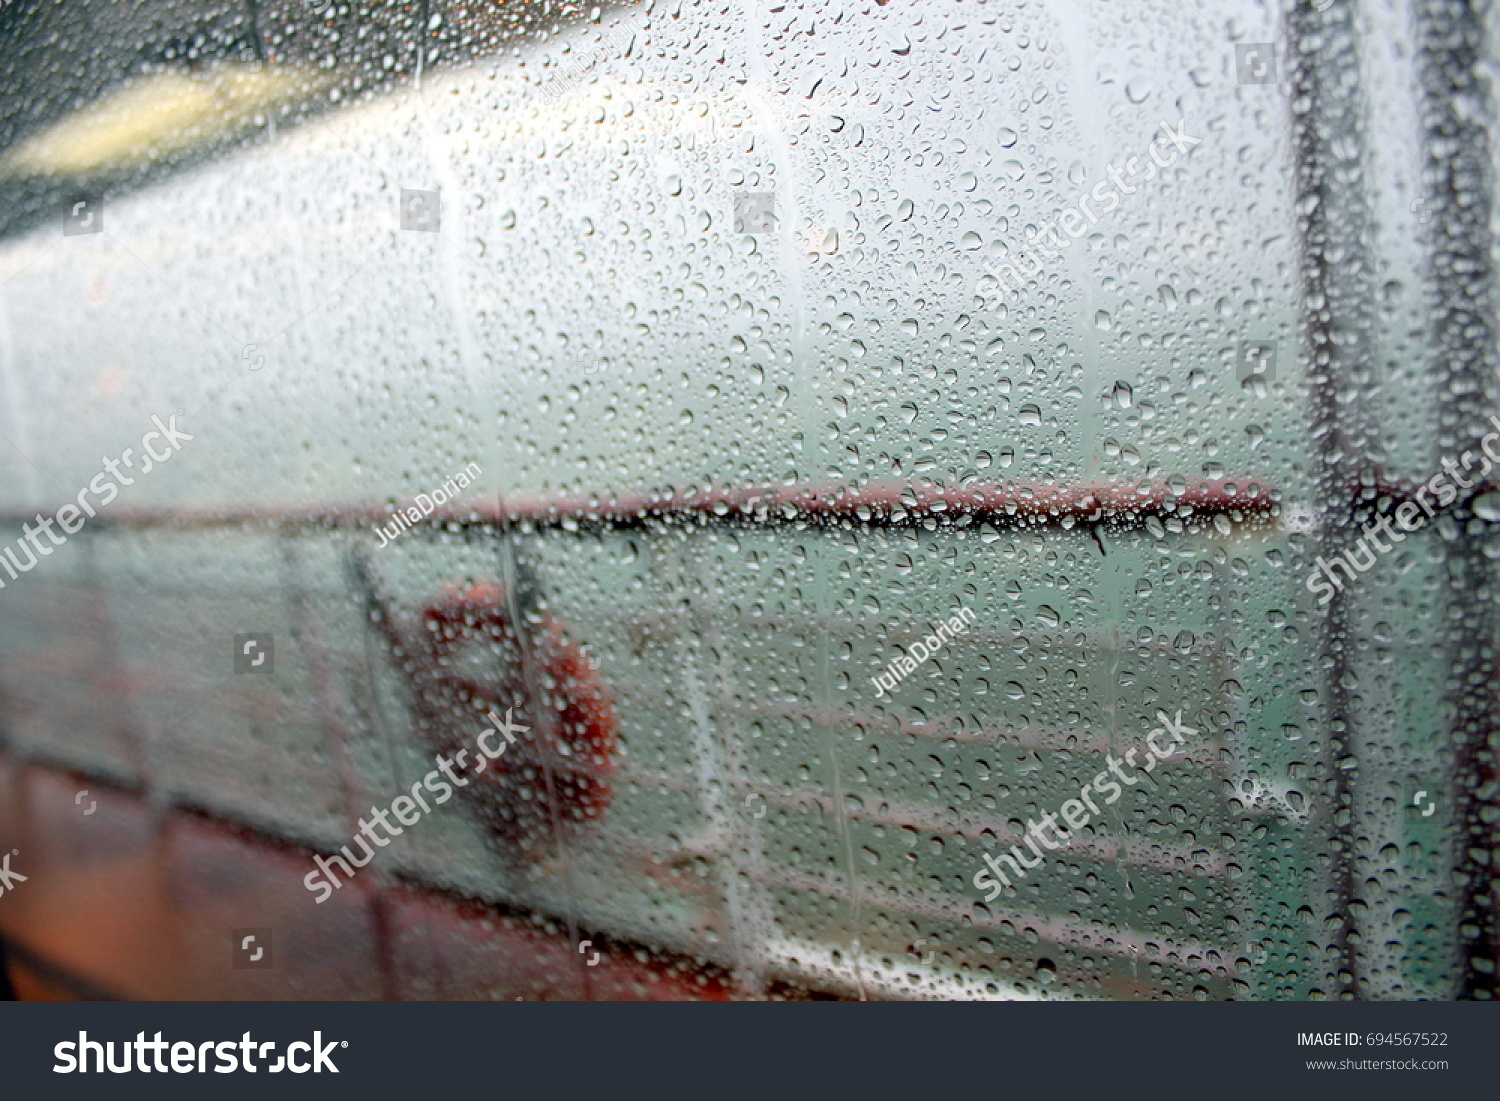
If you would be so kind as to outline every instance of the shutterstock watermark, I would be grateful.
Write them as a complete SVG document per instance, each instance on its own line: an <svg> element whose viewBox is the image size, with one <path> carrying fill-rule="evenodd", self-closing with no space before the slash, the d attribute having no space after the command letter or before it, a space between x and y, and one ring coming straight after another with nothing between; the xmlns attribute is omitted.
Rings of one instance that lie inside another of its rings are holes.
<svg viewBox="0 0 1500 1101"><path fill-rule="evenodd" d="M928 659L947 641L958 634L965 633L969 623L973 621L974 614L970 608L964 608L940 625L935 633L909 647L909 653L900 655L889 663L884 674L871 678L878 699L913 671L922 662Z"/></svg>
<svg viewBox="0 0 1500 1101"><path fill-rule="evenodd" d="M413 826L432 810L422 793L424 789L435 796L434 803L440 806L453 796L453 787L467 787L471 780L458 776L454 766L464 766L469 754L469 749L460 749L453 759L440 756L435 758L436 768L412 785L409 794L398 796L386 809L370 808L371 822L359 818L359 829L352 840L363 850L364 859L356 859L349 846L341 846L341 855L314 858L318 869L304 877L304 886L310 892L322 892L314 903L321 904L343 885L332 869L336 866L342 868L346 880L353 878L356 869L366 866L373 859L376 847L385 848L394 836L402 835L405 831L388 820L392 814L405 826ZM477 749L475 774L481 774L515 742L517 733L527 733L530 728L512 722L512 709L508 709L503 722L491 709L487 716L496 729L484 728L476 738ZM498 734L505 740L492 748L485 740ZM391 836L382 837L375 829L377 824ZM440 774L447 777L447 781L438 779Z"/></svg>
<svg viewBox="0 0 1500 1101"><path fill-rule="evenodd" d="M775 209L775 197L773 192L741 192L734 195L734 232L740 234L762 234L775 232L778 220Z"/></svg>
<svg viewBox="0 0 1500 1101"><path fill-rule="evenodd" d="M380 536L382 548L433 512L435 507L456 498L460 490L468 486L482 471L477 463L471 462L460 472L444 482L440 488L433 490L431 495L418 493L414 505L403 510L398 507L390 524L383 528L377 525L375 531ZM471 468L474 473L472 478L467 474Z"/></svg>
<svg viewBox="0 0 1500 1101"><path fill-rule="evenodd" d="M38 513L35 520L37 531L29 524L22 524L23 537L15 541L15 547L6 547L0 554L0 565L13 581L36 566L40 557L48 556L67 541L67 535L76 534L97 511L88 499L90 494L97 496L101 507L109 505L120 494L120 487L133 485L136 479L121 472L121 466L134 470L134 449L126 448L119 459L100 458L104 469L76 494L76 504L63 505L50 519ZM165 425L157 415L151 416L155 429L146 433L141 440L143 464L137 473L142 477L172 457L185 441L194 440L194 436L178 430L175 424L180 411L171 415ZM152 440L162 440L163 453L158 454L151 445ZM23 566L15 548L24 552L27 562ZM63 535L55 534L52 529L54 523L62 529ZM40 542L43 533L51 545ZM0 589L6 586L0 579Z"/></svg>
<svg viewBox="0 0 1500 1101"><path fill-rule="evenodd" d="M1417 531L1435 516L1435 509L1425 496L1430 493L1436 496L1438 507L1445 507L1457 500L1458 488L1468 490L1483 480L1500 460L1500 453L1491 448L1500 438L1500 419L1492 415L1488 420L1498 430L1484 436L1478 445L1485 457L1473 483L1460 474L1453 459L1447 456L1440 461L1445 471L1435 475L1417 489L1413 501L1402 502L1393 513L1399 532L1391 524L1392 515L1381 515L1365 527L1355 546L1363 553L1356 559L1353 547L1329 561L1320 555L1304 583L1308 591L1320 595L1318 605L1326 605L1345 584L1336 571L1341 567L1351 581L1374 565L1378 554L1384 554L1406 538L1405 534ZM1473 451L1465 450L1459 460L1465 473L1472 469ZM1377 533L1391 540L1390 545L1384 545L1376 537ZM1448 481L1449 476L1458 487Z"/></svg>
<svg viewBox="0 0 1500 1101"><path fill-rule="evenodd" d="M78 197L78 201L68 204L64 211L63 230L65 236L102 233L104 228L102 219L104 198L101 194Z"/></svg>
<svg viewBox="0 0 1500 1101"><path fill-rule="evenodd" d="M268 1061L278 1045L275 1041L254 1042L251 1032L245 1032L239 1040L192 1042L163 1040L161 1031L154 1032L154 1040L145 1040L145 1032L138 1032L134 1040L119 1040L120 1061L115 1060L116 1041L92 1041L86 1031L79 1031L77 1040L61 1041L54 1046L54 1073L166 1073L233 1073L237 1071L279 1073L285 1070L295 1073L341 1073L330 1057L335 1048L348 1048L348 1041L322 1042L322 1031L314 1031L312 1041L295 1041L272 1063ZM210 1068L210 1057L216 1060Z"/></svg>
<svg viewBox="0 0 1500 1101"><path fill-rule="evenodd" d="M19 855L19 850L13 850L0 861L0 895L4 895L7 891L14 892L16 885L27 881L28 877L13 871L10 867L10 860L12 855Z"/></svg>
<svg viewBox="0 0 1500 1101"><path fill-rule="evenodd" d="M1121 204L1121 193L1127 196L1135 193L1139 186L1126 180L1135 180L1142 159L1132 155L1125 162L1123 171L1112 162L1106 168L1107 179L1101 181L1053 220L1040 227L1027 243L1043 256L1041 260L1029 258L1026 250L1018 246L1011 261L1003 266L992 260L986 262L986 271L1006 289L1018 289L1042 271L1046 264L1055 263L1069 243L1099 222L1101 214L1108 214ZM1164 121L1159 124L1163 137L1154 138L1147 149L1150 160L1142 180L1147 182L1203 141L1186 133L1186 119L1179 119L1175 130ZM1091 200L1101 206L1097 215L1090 204ZM1165 141L1162 150L1158 155L1158 143ZM1067 238L1057 233L1059 226Z"/></svg>
<svg viewBox="0 0 1500 1101"><path fill-rule="evenodd" d="M1158 748L1154 738L1169 735L1176 743L1185 743L1185 735L1195 735L1198 731L1183 724L1180 709L1174 720L1158 709L1156 715L1161 724L1146 735L1148 750L1145 766L1136 766L1135 758L1139 748L1132 747L1120 760L1106 754L1107 768L1080 789L1079 798L1065 801L1059 811L1042 815L1039 824L1028 819L1025 842L1035 858L1028 861L1018 845L997 856L987 852L983 858L988 869L982 869L972 878L973 886L986 892L985 902L993 901L1004 887L1012 887L1012 876L1017 881L1025 879L1030 870L1040 865L1047 854L1036 845L1038 841L1051 852L1070 842L1072 835L1056 822L1060 814L1071 830L1082 830L1088 826L1093 816L1102 813L1092 797L1096 793L1104 797L1104 805L1111 805L1119 799L1125 786L1134 786L1141 778L1123 767L1142 767L1146 773L1152 772L1159 761L1165 761L1175 754L1176 748L1170 740L1164 748ZM1057 843L1050 840L1045 831L1050 829L1059 837ZM1002 867L1002 863L1009 866L1009 875Z"/></svg>
<svg viewBox="0 0 1500 1101"><path fill-rule="evenodd" d="M401 188L399 211L399 222L401 230L439 233L441 222L441 189L419 189Z"/></svg>

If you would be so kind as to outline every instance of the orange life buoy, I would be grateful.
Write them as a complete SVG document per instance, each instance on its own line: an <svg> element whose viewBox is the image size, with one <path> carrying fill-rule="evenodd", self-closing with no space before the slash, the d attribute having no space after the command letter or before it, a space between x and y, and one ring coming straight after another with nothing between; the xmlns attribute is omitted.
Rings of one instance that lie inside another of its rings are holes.
<svg viewBox="0 0 1500 1101"><path fill-rule="evenodd" d="M376 618L408 677L419 734L433 751L451 758L464 748L473 762L477 735L487 726L486 711L507 712L530 729L480 773L462 773L471 783L459 792L497 835L530 850L538 843L576 830L601 816L613 797L611 778L615 770L616 717L605 683L559 620L547 615L527 631L525 652L507 610L504 587L492 582L447 585L421 610L415 638L381 613ZM530 658L531 677L525 676L525 658Z"/></svg>

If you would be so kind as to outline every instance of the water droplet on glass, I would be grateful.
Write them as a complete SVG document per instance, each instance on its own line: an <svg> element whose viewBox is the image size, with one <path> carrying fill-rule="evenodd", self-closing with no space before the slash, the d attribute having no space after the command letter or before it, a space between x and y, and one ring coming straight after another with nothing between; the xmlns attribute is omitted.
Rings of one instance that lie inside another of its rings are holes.
<svg viewBox="0 0 1500 1101"><path fill-rule="evenodd" d="M1494 492L1486 492L1474 498L1471 506L1476 516L1486 521L1500 521L1500 493Z"/></svg>

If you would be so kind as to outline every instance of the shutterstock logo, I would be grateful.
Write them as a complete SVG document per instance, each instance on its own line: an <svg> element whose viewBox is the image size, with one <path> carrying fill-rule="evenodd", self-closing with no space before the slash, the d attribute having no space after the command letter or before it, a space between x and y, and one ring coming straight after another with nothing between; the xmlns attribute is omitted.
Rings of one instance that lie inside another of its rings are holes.
<svg viewBox="0 0 1500 1101"><path fill-rule="evenodd" d="M248 1030L239 1041L208 1042L164 1041L159 1030L149 1042L142 1031L132 1040L119 1041L120 1061L116 1062L116 1041L101 1042L89 1039L87 1031L79 1031L77 1041L61 1041L54 1046L54 1073L129 1073L136 1069L143 1073L207 1073L211 1054L218 1060L211 1070L224 1075L242 1069L249 1073L290 1071L294 1073L340 1073L329 1054L336 1048L348 1048L348 1041L321 1042L321 1031L314 1031L312 1042L294 1041L272 1063L268 1062L278 1043L274 1041L256 1042ZM312 1057L299 1059L301 1053Z"/></svg>
<svg viewBox="0 0 1500 1101"><path fill-rule="evenodd" d="M1122 197L1132 196L1147 182L1155 179L1167 169L1188 157L1194 147L1204 141L1187 133L1187 118L1184 114L1174 127L1162 120L1147 147L1149 163L1137 156L1129 156L1120 167L1111 162L1106 165L1105 175L1053 219L1037 228L1030 238L1007 248L1005 264L992 259L986 263L987 275L981 277L980 294L989 298L992 286L1011 292L1025 288L1044 272L1056 269L1063 250L1122 204Z"/></svg>
<svg viewBox="0 0 1500 1101"><path fill-rule="evenodd" d="M7 890L14 891L16 884L26 882L28 878L10 869L10 856L19 855L19 850L12 850L0 863L0 895L4 894Z"/></svg>
<svg viewBox="0 0 1500 1101"><path fill-rule="evenodd" d="M236 969L268 969L273 967L272 946L272 929L268 927L257 927L232 930L233 951L232 956L232 966Z"/></svg>
<svg viewBox="0 0 1500 1101"><path fill-rule="evenodd" d="M234 674L264 673L269 674L274 673L274 636L269 632L234 634Z"/></svg>
<svg viewBox="0 0 1500 1101"><path fill-rule="evenodd" d="M121 486L133 486L138 479L168 461L184 442L191 442L196 437L177 429L176 419L183 414L178 410L164 424L156 414L151 419L156 428L144 434L140 442L143 453L138 455L134 448L125 448L118 458L101 457L102 470L73 498L76 502L63 505L50 517L37 512L33 527L31 523L22 524L23 536L1 550L0 565L14 582L38 565L41 558L48 557L67 542L67 537L80 531L89 519L98 515L92 496L100 507L108 506L119 496ZM152 445L153 440L163 442L163 451L158 453ZM135 471L135 477L125 474L122 467ZM143 463L137 468L133 458L141 458ZM54 524L61 529L62 534L53 531ZM0 579L0 589L6 586Z"/></svg>

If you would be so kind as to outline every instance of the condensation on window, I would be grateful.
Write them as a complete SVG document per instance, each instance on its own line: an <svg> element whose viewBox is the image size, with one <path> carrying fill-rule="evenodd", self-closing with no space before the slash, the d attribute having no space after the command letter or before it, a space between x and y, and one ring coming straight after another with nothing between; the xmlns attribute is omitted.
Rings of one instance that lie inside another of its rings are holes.
<svg viewBox="0 0 1500 1101"><path fill-rule="evenodd" d="M278 3L15 6L0 29L0 463L0 844L28 880L0 898L0 940L21 993L206 998L1446 999L1494 996L1496 480L1494 21L1447 0L1421 7L1329 0L1282 14L1246 1L578 5Z"/></svg>

